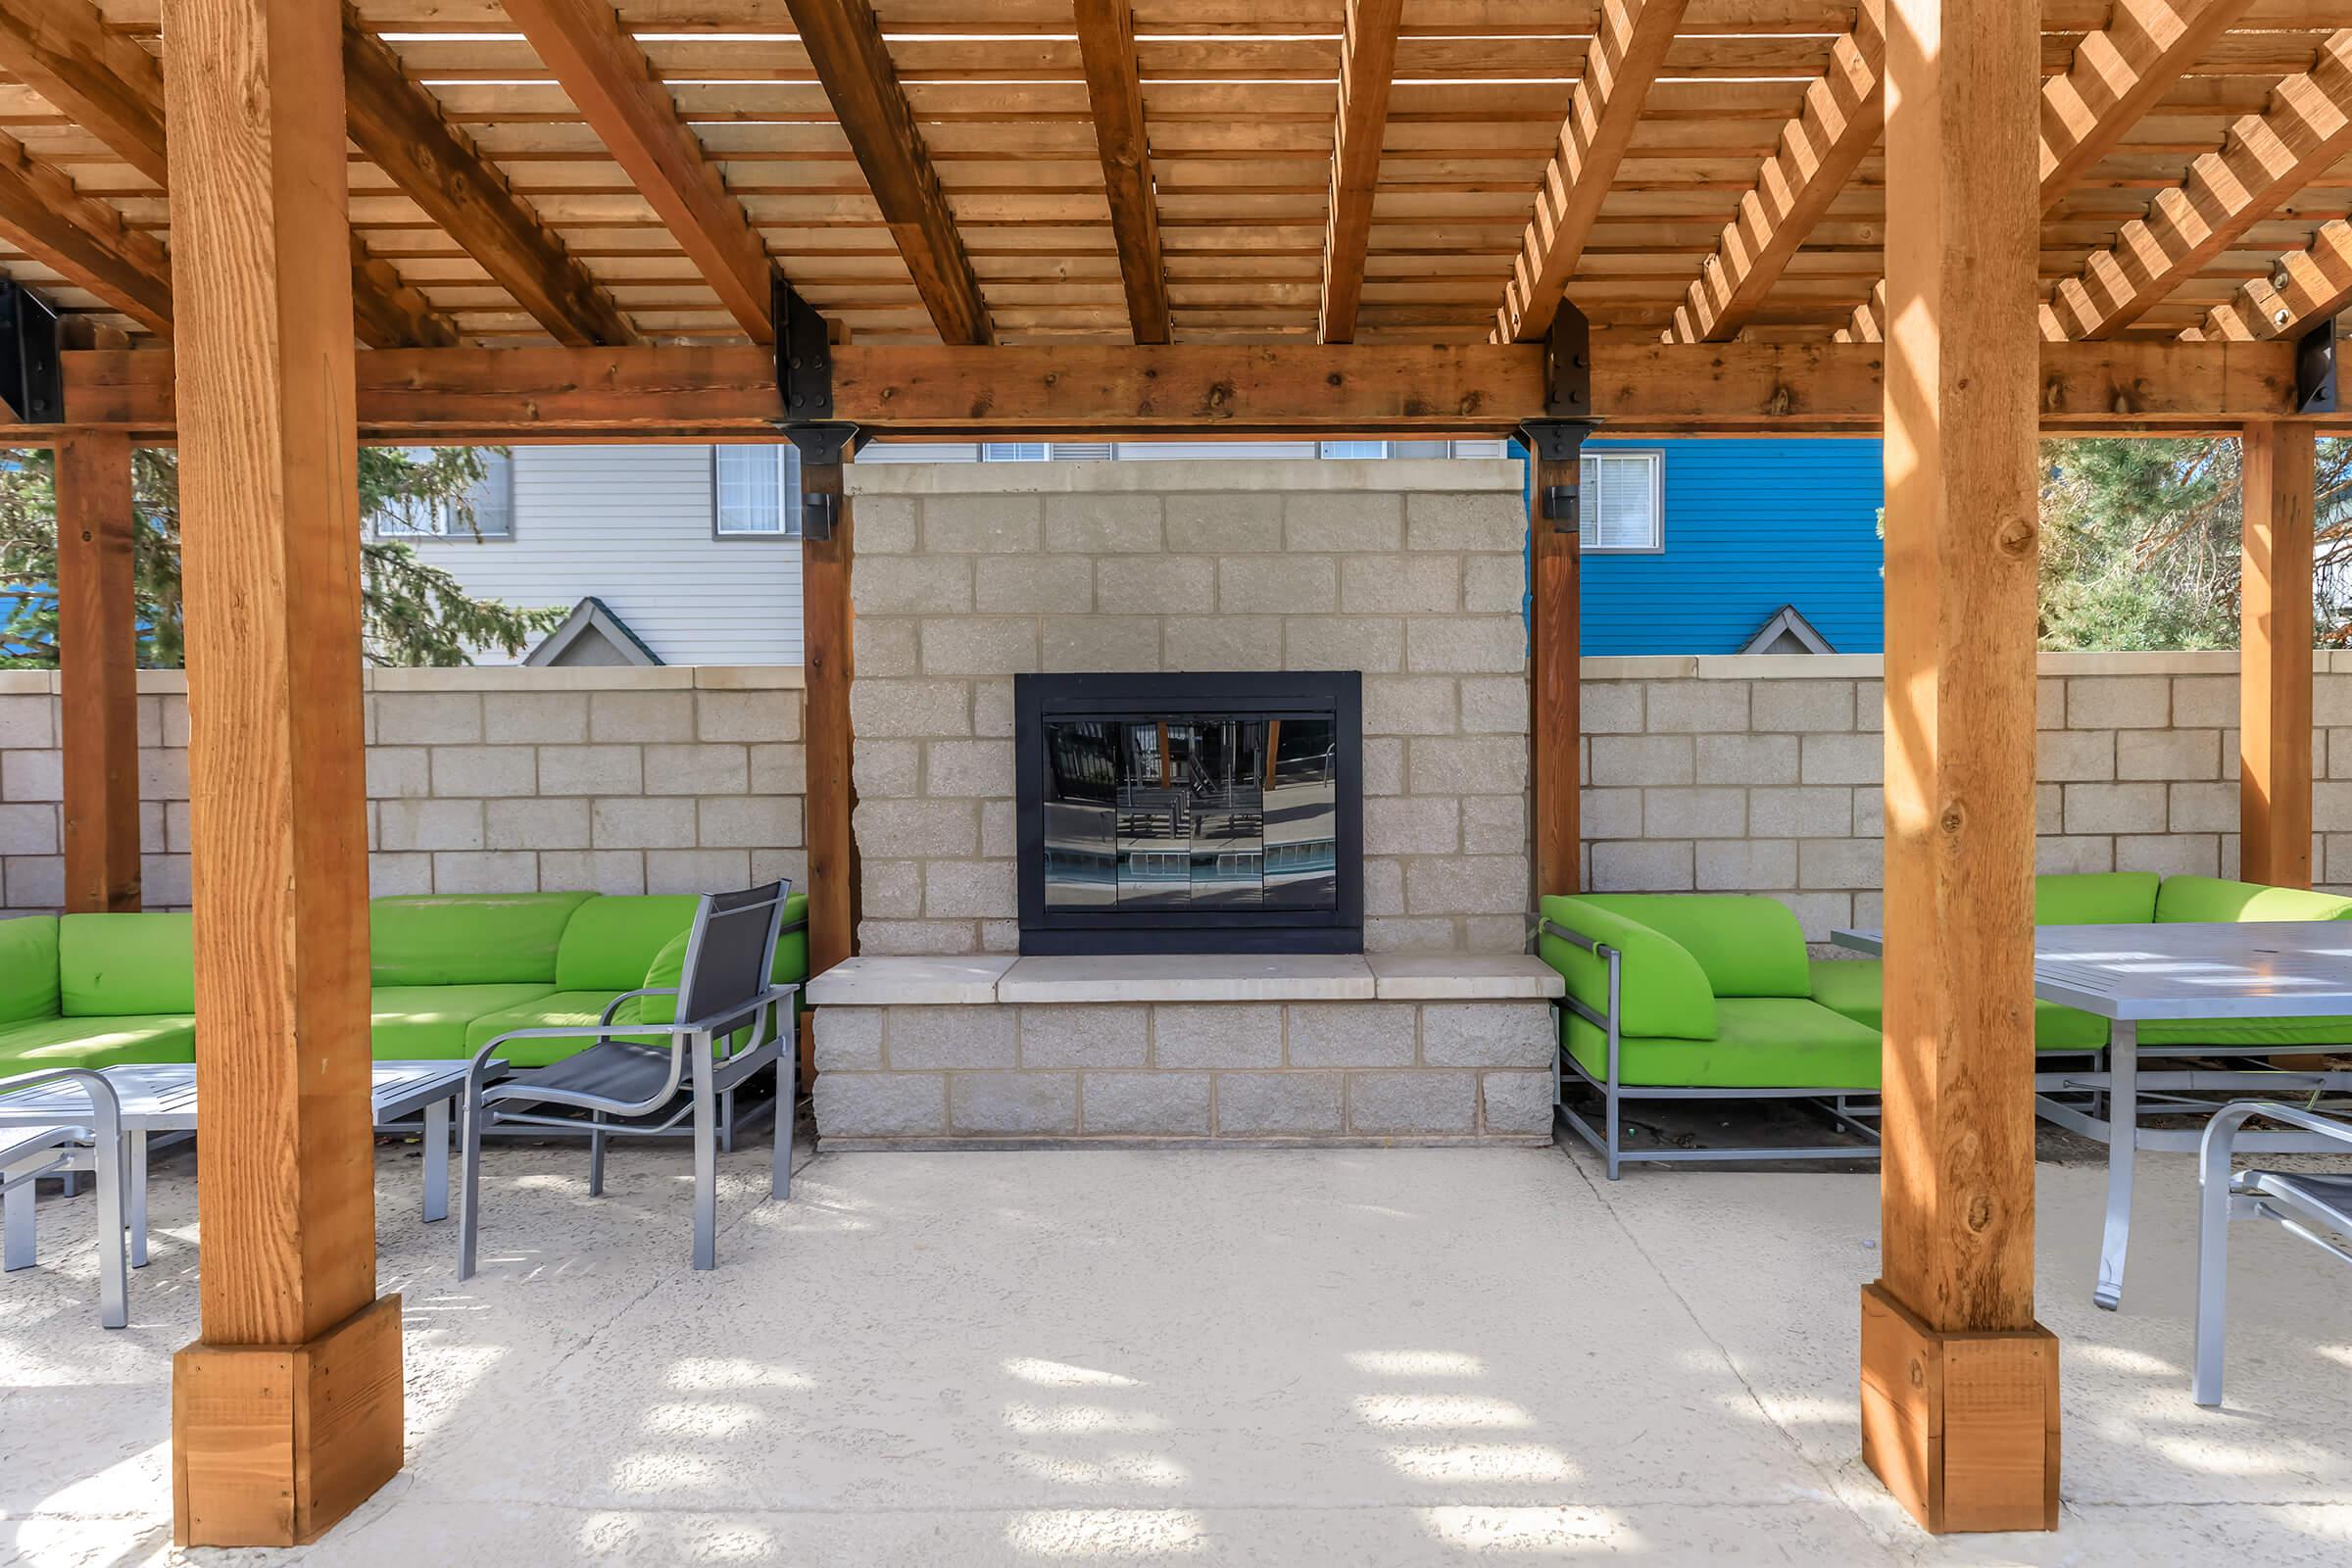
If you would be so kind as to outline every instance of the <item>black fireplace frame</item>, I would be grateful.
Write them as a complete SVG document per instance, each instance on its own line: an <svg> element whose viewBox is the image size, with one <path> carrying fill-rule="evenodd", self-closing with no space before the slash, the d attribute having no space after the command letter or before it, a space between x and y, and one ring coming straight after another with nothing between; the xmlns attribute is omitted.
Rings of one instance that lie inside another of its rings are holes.
<svg viewBox="0 0 2352 1568"><path fill-rule="evenodd" d="M1361 677L1357 671L1179 672L1015 674L1014 683L1020 952L1026 956L1234 953L1358 954L1363 950ZM1167 717L1189 712L1250 718L1318 717L1333 720L1336 746L1334 906L1328 910L1099 908L1053 910L1046 906L1044 795L1046 723L1051 719Z"/></svg>

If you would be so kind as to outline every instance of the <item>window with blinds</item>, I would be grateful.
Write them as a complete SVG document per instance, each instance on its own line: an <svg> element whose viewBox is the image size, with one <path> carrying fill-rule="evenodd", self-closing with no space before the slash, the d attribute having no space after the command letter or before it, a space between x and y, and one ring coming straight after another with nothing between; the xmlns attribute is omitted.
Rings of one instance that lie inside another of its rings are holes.
<svg viewBox="0 0 2352 1568"><path fill-rule="evenodd" d="M514 536L514 473L512 457L501 452L482 452L484 474L469 491L470 523L447 503L411 500L390 503L368 519L375 534L383 538L474 538L500 540ZM402 449L414 462L431 462L434 448Z"/></svg>
<svg viewBox="0 0 2352 1568"><path fill-rule="evenodd" d="M1592 452L1582 458L1580 537L1585 552L1654 552L1662 549L1662 452Z"/></svg>
<svg viewBox="0 0 2352 1568"><path fill-rule="evenodd" d="M713 480L714 534L719 537L771 538L798 537L799 451L787 441L770 444L714 446Z"/></svg>

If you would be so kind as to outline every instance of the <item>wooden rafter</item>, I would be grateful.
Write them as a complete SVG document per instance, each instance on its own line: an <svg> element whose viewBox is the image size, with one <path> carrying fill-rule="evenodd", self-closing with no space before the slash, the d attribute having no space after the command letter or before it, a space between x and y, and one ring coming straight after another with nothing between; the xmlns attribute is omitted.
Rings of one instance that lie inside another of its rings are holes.
<svg viewBox="0 0 2352 1568"><path fill-rule="evenodd" d="M77 193L70 176L53 165L31 156L16 138L0 131L0 235L158 334L169 335L172 329L171 269L164 247L150 235L126 224L119 211L106 203Z"/></svg>
<svg viewBox="0 0 2352 1568"><path fill-rule="evenodd" d="M1883 279L1875 284L1869 299L1855 308L1849 324L1836 332L1835 342L1875 344L1885 341L1885 316L1886 305L1886 284Z"/></svg>
<svg viewBox="0 0 2352 1568"><path fill-rule="evenodd" d="M556 340L573 346L632 344L639 336L609 293L512 189L506 175L474 146L473 138L447 119L433 95L408 75L394 52L370 31L347 2L343 23L346 104L352 140Z"/></svg>
<svg viewBox="0 0 2352 1568"><path fill-rule="evenodd" d="M1686 0L1612 0L1600 8L1599 25L1541 186L1497 318L1496 341L1520 343L1544 337L1591 235L1686 8Z"/></svg>
<svg viewBox="0 0 2352 1568"><path fill-rule="evenodd" d="M739 325L756 343L772 343L772 269L760 235L679 112L671 93L650 67L643 50L605 0L510 0L505 9L588 122Z"/></svg>
<svg viewBox="0 0 2352 1568"><path fill-rule="evenodd" d="M1753 188L1742 197L1738 217L1723 228L1715 253L1706 259L1663 338L1668 342L1690 343L1728 340L1746 324L1880 136L1884 123L1885 0L1861 0L1852 31L1834 42L1828 68L1806 90L1802 110L1783 126L1777 153L1766 161Z"/></svg>
<svg viewBox="0 0 2352 1568"><path fill-rule="evenodd" d="M2327 37L2310 69L2278 84L2266 112L2237 120L2222 151L2202 155L2192 164L2182 184L2160 192L2145 218L2127 222L2113 247L2090 256L2080 276L2061 281L2041 315L2044 336L2100 340L2125 329L2352 149L2352 29Z"/></svg>
<svg viewBox="0 0 2352 1568"><path fill-rule="evenodd" d="M1133 10L1129 0L1076 0L1074 14L1133 339L1138 344L1163 344L1172 340L1171 315L1135 40Z"/></svg>
<svg viewBox="0 0 2352 1568"><path fill-rule="evenodd" d="M163 73L157 60L126 37L108 28L100 12L86 0L12 0L0 16L0 66L20 75L113 153L162 189L169 183ZM416 289L404 283L390 265L372 257L355 234L352 243L355 335L372 347L450 347L462 341L456 325ZM129 312L156 331L169 331L166 326ZM92 290L116 305L122 302L91 284ZM168 297L169 264L161 271Z"/></svg>
<svg viewBox="0 0 2352 1568"><path fill-rule="evenodd" d="M1402 0L1348 0L1344 22L1330 191L1319 295L1318 339L1329 344L1353 341L1361 294L1372 209L1384 142Z"/></svg>
<svg viewBox="0 0 2352 1568"><path fill-rule="evenodd" d="M2182 0L2178 7L2165 0L2116 0L2105 28L2086 34L2077 47L2068 73L2045 79L2041 95L2040 189L2042 211L2047 212L2156 105L2185 72L2252 6L2254 0Z"/></svg>
<svg viewBox="0 0 2352 1568"><path fill-rule="evenodd" d="M993 343L994 328L969 258L868 0L786 0L805 48L924 305L944 342L956 346Z"/></svg>
<svg viewBox="0 0 2352 1568"><path fill-rule="evenodd" d="M2278 257L2269 276L2245 280L2232 298L2211 309L2201 325L2183 330L2182 338L2260 341L2292 333L2352 304L2352 223L2332 219L2322 225L2307 248Z"/></svg>

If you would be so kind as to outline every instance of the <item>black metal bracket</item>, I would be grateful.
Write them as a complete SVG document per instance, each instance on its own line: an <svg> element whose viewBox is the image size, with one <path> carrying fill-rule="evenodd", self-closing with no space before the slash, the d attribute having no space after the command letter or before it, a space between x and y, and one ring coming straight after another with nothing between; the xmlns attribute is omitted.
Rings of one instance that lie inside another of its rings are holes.
<svg viewBox="0 0 2352 1568"><path fill-rule="evenodd" d="M853 458L870 437L858 426L841 420L806 423L785 422L778 427L801 453L803 472L813 466L838 466ZM820 542L832 539L839 515L839 497L831 488L811 491L804 483L801 494L801 538Z"/></svg>
<svg viewBox="0 0 2352 1568"><path fill-rule="evenodd" d="M779 275L773 281L771 305L775 332L776 379L788 422L825 421L833 418L832 347L828 322Z"/></svg>
<svg viewBox="0 0 2352 1568"><path fill-rule="evenodd" d="M2331 316L2321 321L2299 339L2296 354L2297 411L2307 415L2334 413L2337 408L2337 319Z"/></svg>
<svg viewBox="0 0 2352 1568"><path fill-rule="evenodd" d="M0 399L23 424L58 423L64 419L60 324L57 311L30 287L0 279Z"/></svg>
<svg viewBox="0 0 2352 1568"><path fill-rule="evenodd" d="M1520 439L1540 463L1581 474L1581 445L1597 429L1597 422L1590 418L1546 418L1526 420L1520 426ZM1580 482L1546 485L1538 499L1542 515L1551 522L1555 532L1573 532L1581 525Z"/></svg>
<svg viewBox="0 0 2352 1568"><path fill-rule="evenodd" d="M1556 419L1590 419L1592 416L1591 329L1588 318L1572 302L1561 300L1544 343L1545 415Z"/></svg>

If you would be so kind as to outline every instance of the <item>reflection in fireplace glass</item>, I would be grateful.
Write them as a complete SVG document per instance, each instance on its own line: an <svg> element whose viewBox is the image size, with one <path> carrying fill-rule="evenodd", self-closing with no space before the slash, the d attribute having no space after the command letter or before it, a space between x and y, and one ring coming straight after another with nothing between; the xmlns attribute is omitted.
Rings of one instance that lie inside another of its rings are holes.
<svg viewBox="0 0 2352 1568"><path fill-rule="evenodd" d="M1186 714L1161 718L1049 720L1045 733L1044 827L1046 903L1051 907L1332 909L1336 901L1336 731L1329 717L1231 719Z"/></svg>

